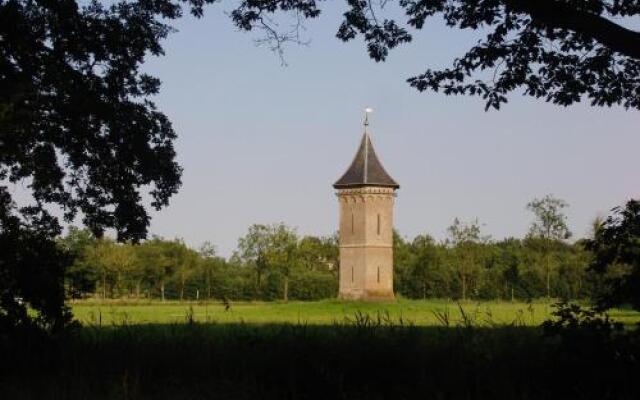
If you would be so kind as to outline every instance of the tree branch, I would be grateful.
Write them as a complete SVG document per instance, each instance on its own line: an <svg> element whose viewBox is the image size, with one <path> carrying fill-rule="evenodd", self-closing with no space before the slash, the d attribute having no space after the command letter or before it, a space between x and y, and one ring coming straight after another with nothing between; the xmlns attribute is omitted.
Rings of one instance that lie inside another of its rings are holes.
<svg viewBox="0 0 640 400"><path fill-rule="evenodd" d="M614 51L640 61L640 33L621 26L599 15L576 9L576 7L567 5L556 0L505 0L506 5L513 11L529 14L534 22L541 24L549 28L556 28L567 29L592 38Z"/></svg>

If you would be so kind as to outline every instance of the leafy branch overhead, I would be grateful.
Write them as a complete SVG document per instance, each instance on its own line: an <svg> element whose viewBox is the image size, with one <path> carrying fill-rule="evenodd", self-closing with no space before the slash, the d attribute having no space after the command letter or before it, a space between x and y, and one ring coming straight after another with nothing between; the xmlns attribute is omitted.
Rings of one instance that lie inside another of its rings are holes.
<svg viewBox="0 0 640 400"><path fill-rule="evenodd" d="M139 71L147 54L162 55L161 41L172 31L163 21L181 16L180 6L168 1L119 2L107 7L96 0L81 8L76 1L0 1L0 104L7 105L0 118L0 179L16 183L27 179L39 213L48 214L43 204L58 204L64 211L66 220L71 220L81 211L84 223L97 233L115 227L120 240L140 240L146 236L149 217L142 203L143 192L148 192L152 206L157 209L164 207L180 185L181 169L175 161L173 142L176 135L169 120L148 97L159 92L160 80Z"/></svg>
<svg viewBox="0 0 640 400"><path fill-rule="evenodd" d="M176 0L105 1L47 0L0 0L0 182L0 243L3 250L0 261L0 331L8 327L34 322L52 329L64 326L69 322L69 314L65 308L62 275L70 260L56 248L53 239L62 232L61 225L51 206L58 206L67 222L81 216L84 224L99 236L107 229L115 229L119 240L138 241L146 237L150 217L145 203L156 209L166 206L179 187L182 170L175 160L174 142L176 135L169 120L150 99L160 89L160 80L139 70L146 56L164 54L160 43L173 29L166 23L182 16L181 2ZM32 204L18 205L12 195L11 184L20 184L30 192ZM193 13L197 14L206 0L193 0ZM26 305L39 317L33 319Z"/></svg>
<svg viewBox="0 0 640 400"><path fill-rule="evenodd" d="M420 91L442 92L448 95L469 95L483 97L487 108L499 109L509 93L515 91L553 103L565 106L587 99L595 106L621 105L626 108L640 109L640 33L627 26L639 26L640 4L637 0L400 0L397 4L403 11L405 20L401 21L383 18L385 8L391 1L347 0L348 9L336 35L345 42L361 36L366 43L369 56L376 61L385 61L391 49L412 40L412 31L422 30L431 19L440 18L451 28L476 30L487 34L464 54L452 61L451 67L440 70L431 69L408 79L409 84ZM314 0L249 0L243 1L233 14L233 20L240 29L249 30L255 28L264 14L279 11L295 11L307 18L315 18L321 13Z"/></svg>

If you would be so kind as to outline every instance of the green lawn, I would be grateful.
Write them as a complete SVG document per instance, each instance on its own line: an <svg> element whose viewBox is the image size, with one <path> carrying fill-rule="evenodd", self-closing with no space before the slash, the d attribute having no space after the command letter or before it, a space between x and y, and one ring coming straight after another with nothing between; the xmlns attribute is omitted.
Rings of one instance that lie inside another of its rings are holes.
<svg viewBox="0 0 640 400"><path fill-rule="evenodd" d="M241 322L262 324L267 323L301 323L314 325L340 323L358 318L358 315L367 315L373 318L384 318L396 323L401 322L425 326L444 325L443 320L448 320L451 325L461 324L465 319L481 326L502 325L515 323L519 325L537 325L549 317L553 309L550 303L542 302L527 303L517 302L467 302L460 305L455 302L440 300L402 300L391 303L344 302L336 300L328 300L313 302L234 302L228 311L220 302L201 303L168 301L163 303L158 301L116 301L106 302L84 301L71 304L75 317L84 324L92 325L166 323L179 323L187 321L190 317L198 322L236 323ZM640 313L629 310L612 310L610 314L614 320L629 324L640 321ZM464 317L459 307L464 310Z"/></svg>

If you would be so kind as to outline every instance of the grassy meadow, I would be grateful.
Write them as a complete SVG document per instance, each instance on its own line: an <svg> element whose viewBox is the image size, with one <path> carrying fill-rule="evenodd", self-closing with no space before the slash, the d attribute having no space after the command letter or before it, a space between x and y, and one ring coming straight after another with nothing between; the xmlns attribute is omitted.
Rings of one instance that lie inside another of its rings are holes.
<svg viewBox="0 0 640 400"><path fill-rule="evenodd" d="M83 301L70 304L76 319L85 325L122 325L182 323L187 321L217 323L282 324L284 323L320 325L347 323L362 314L375 318L382 318L390 322L424 326L456 325L463 323L472 323L477 326L502 326L506 325L535 326L550 318L553 310L552 303L541 301L530 303L497 301L461 303L443 300L411 300L401 299L395 302L380 303L362 302L346 302L335 300L328 300L312 302L231 302L228 308L220 302L136 301L115 300L106 302L94 301ZM629 310L614 309L610 313L612 319L630 325L640 321L640 313Z"/></svg>

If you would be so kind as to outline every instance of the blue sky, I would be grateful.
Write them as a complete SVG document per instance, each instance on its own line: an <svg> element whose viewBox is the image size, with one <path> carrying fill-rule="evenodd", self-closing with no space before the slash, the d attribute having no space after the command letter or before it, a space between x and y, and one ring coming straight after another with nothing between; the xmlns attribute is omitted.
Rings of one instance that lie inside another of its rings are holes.
<svg viewBox="0 0 640 400"><path fill-rule="evenodd" d="M336 231L337 205L332 185L350 163L362 134L362 110L372 106L371 129L374 145L386 169L401 184L396 204L396 228L406 237L427 232L440 240L455 217L480 220L486 233L496 238L525 235L532 218L524 207L529 200L551 193L569 202L569 224L577 237L586 235L592 219L632 196L640 196L640 113L619 108L593 108L585 104L563 108L513 94L503 110L485 112L482 99L417 93L404 80L428 67L444 67L477 40L477 33L447 29L436 19L414 37L414 42L392 52L387 62L377 64L369 59L361 41L343 43L334 37L344 5L329 2L323 16L307 24L304 34L311 41L308 46L288 46L285 55L288 66L282 66L278 57L266 48L254 45L259 33L238 33L220 6L209 7L203 19L184 18L174 25L179 30L165 41L166 56L149 60L144 69L163 80L162 92L155 99L160 109L170 117L179 136L177 143L178 159L184 168L183 187L166 209L154 214L150 232L169 238L180 237L193 247L210 240L223 256L229 256L251 223L283 222L297 228L300 234L326 235Z"/></svg>

